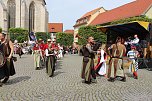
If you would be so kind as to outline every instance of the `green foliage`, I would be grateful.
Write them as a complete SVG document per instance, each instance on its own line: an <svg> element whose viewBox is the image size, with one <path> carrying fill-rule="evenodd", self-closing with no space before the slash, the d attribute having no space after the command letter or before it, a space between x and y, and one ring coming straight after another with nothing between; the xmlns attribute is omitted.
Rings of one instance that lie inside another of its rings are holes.
<svg viewBox="0 0 152 101"><path fill-rule="evenodd" d="M28 32L28 30L21 28L10 28L9 31L9 33L20 34L27 34Z"/></svg>
<svg viewBox="0 0 152 101"><path fill-rule="evenodd" d="M49 34L46 32L37 32L35 33L37 40L42 39L46 42L49 37L50 39L50 34Z"/></svg>
<svg viewBox="0 0 152 101"><path fill-rule="evenodd" d="M142 15L144 16L139 16L127 18L115 21L103 24L101 25L110 25L117 24L126 23L134 21L139 21L152 22L152 19L148 18L149 17Z"/></svg>
<svg viewBox="0 0 152 101"><path fill-rule="evenodd" d="M97 29L95 26L85 26L81 27L78 31L78 34L80 37L78 41L78 44L81 45L86 44L87 40L88 37L93 36L95 40L97 40L103 43L107 42L106 41L106 35L102 32L98 30Z"/></svg>
<svg viewBox="0 0 152 101"><path fill-rule="evenodd" d="M73 35L72 34L64 33L60 33L62 32L56 34L56 42L66 46L71 46L73 43Z"/></svg>
<svg viewBox="0 0 152 101"><path fill-rule="evenodd" d="M28 30L21 28L10 28L9 30L10 38L14 43L14 40L18 40L19 43L21 43L25 41L26 40L28 40Z"/></svg>
<svg viewBox="0 0 152 101"><path fill-rule="evenodd" d="M2 28L0 28L0 34L2 32Z"/></svg>

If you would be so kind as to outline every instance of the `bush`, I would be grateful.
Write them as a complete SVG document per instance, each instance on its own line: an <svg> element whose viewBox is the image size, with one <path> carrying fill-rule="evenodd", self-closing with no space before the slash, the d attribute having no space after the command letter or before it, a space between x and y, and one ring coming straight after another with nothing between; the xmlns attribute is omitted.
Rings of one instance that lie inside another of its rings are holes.
<svg viewBox="0 0 152 101"><path fill-rule="evenodd" d="M73 43L73 34L65 33L63 33L59 32L61 33L56 33L56 42L59 43L60 43L65 46L71 46Z"/></svg>
<svg viewBox="0 0 152 101"><path fill-rule="evenodd" d="M88 37L93 36L96 41L97 39L99 43L100 42L105 43L106 41L106 34L105 34L97 29L96 26L83 26L85 27L81 27L78 31L78 34L80 37L78 41L79 46L80 45L82 45L86 44L87 40Z"/></svg>
<svg viewBox="0 0 152 101"><path fill-rule="evenodd" d="M0 33L2 33L2 28L0 28Z"/></svg>
<svg viewBox="0 0 152 101"><path fill-rule="evenodd" d="M14 40L18 40L19 43L21 43L25 41L26 40L28 40L28 30L21 28L10 28L9 30L10 38L14 43Z"/></svg>
<svg viewBox="0 0 152 101"><path fill-rule="evenodd" d="M50 35L48 34L46 33L48 32L36 32L35 35L37 39L38 41L38 39L42 39L46 42L49 37L50 39Z"/></svg>

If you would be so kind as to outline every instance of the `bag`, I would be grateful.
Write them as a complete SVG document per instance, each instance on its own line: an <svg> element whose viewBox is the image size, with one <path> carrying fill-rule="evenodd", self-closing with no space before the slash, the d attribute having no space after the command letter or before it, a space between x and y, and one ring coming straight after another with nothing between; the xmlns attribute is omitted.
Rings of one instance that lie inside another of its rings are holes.
<svg viewBox="0 0 152 101"><path fill-rule="evenodd" d="M15 63L17 61L17 57L14 57L13 55L12 59Z"/></svg>
<svg viewBox="0 0 152 101"><path fill-rule="evenodd" d="M80 52L82 55L83 57L84 55L84 54L86 47L87 46L83 45L80 50Z"/></svg>

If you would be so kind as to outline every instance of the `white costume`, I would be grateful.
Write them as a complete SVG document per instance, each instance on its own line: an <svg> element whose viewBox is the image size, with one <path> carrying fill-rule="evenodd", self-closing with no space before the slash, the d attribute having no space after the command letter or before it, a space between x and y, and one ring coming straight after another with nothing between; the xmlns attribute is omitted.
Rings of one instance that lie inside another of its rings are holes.
<svg viewBox="0 0 152 101"><path fill-rule="evenodd" d="M100 55L100 59L99 66L101 66L97 68L100 68L98 72L99 75L105 75L106 73L106 60L104 55L105 55L104 49L103 51L102 49Z"/></svg>

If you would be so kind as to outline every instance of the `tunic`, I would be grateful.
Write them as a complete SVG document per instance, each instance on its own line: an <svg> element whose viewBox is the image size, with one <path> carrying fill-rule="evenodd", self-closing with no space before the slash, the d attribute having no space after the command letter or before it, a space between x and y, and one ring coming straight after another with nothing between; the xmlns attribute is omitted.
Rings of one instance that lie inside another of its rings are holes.
<svg viewBox="0 0 152 101"><path fill-rule="evenodd" d="M109 62L108 74L108 78L111 78L109 77L114 78L117 76L123 77L126 75L124 75L123 60L123 56L125 55L126 51L126 50L125 46L121 44L118 46L115 45L117 44L114 44L112 50L112 56Z"/></svg>

